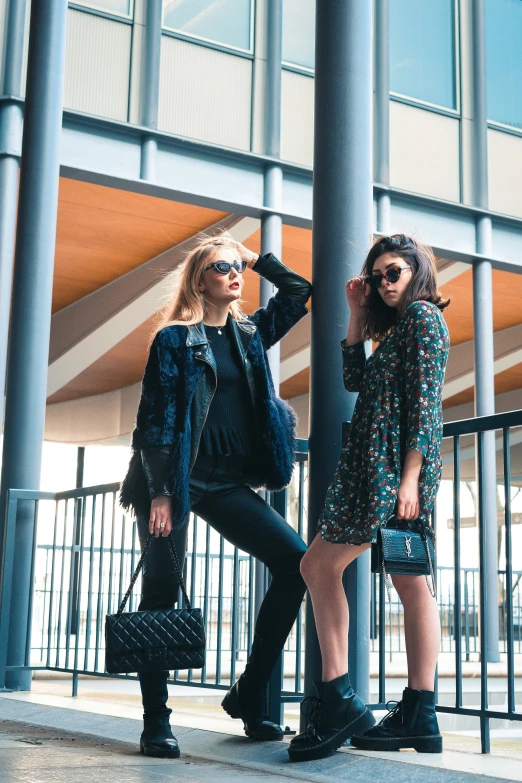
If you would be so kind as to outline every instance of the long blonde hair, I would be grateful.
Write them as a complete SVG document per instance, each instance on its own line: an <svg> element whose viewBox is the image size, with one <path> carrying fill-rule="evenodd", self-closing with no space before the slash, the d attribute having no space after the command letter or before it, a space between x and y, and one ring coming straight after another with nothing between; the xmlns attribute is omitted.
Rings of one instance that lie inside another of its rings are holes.
<svg viewBox="0 0 522 783"><path fill-rule="evenodd" d="M217 249L225 247L234 250L238 256L237 243L226 231L217 236L207 237L189 252L177 275L177 283L172 294L163 308L159 311L158 320L151 339L164 327L172 325L192 325L200 323L204 319L205 307L204 293L199 290L202 275L215 256ZM245 316L241 308L241 299L230 303L229 310L231 317L238 321L244 320Z"/></svg>

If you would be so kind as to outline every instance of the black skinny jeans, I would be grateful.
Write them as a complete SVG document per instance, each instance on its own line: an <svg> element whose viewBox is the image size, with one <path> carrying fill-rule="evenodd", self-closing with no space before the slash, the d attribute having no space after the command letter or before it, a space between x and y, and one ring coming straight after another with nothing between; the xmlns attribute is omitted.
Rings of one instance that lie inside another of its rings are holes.
<svg viewBox="0 0 522 783"><path fill-rule="evenodd" d="M306 546L300 537L286 521L257 494L241 481L242 459L238 457L198 457L191 474L189 487L192 511L208 523L229 542L264 563L270 571L272 579L259 611L255 630L260 637L278 649L282 649L298 613L306 588L300 573L300 561L306 550ZM166 608L172 607L177 600L178 586L166 539L161 537L153 541L144 566L140 610ZM182 565L185 554L187 530L186 526L171 533ZM142 548L149 533L148 519L141 517L138 521L138 530Z"/></svg>

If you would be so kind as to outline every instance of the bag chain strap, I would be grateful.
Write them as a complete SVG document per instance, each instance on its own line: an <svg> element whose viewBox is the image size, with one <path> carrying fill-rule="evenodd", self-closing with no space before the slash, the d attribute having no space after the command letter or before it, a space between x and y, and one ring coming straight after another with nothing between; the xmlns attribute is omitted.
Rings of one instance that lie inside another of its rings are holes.
<svg viewBox="0 0 522 783"><path fill-rule="evenodd" d="M426 574L426 582L431 595L436 601L437 597L437 590L433 567L429 545L426 537L424 535L424 541L427 553L429 565L430 566L431 586Z"/></svg>
<svg viewBox="0 0 522 783"><path fill-rule="evenodd" d="M149 549L155 537L151 532L148 538L139 560L127 591L121 602L116 616L119 617L122 615L127 602L142 568ZM167 539L169 549L174 565L175 572L182 592L188 612L192 610L191 602L188 596L175 546L170 534Z"/></svg>

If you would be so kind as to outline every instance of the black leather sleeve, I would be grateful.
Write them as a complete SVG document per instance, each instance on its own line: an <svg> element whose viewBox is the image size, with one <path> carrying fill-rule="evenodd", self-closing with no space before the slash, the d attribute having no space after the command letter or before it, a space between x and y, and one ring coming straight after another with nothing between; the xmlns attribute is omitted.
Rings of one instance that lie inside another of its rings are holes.
<svg viewBox="0 0 522 783"><path fill-rule="evenodd" d="M280 292L290 296L298 302L304 305L310 297L312 292L312 287L311 283L284 265L271 253L259 257L253 268L254 271L278 288Z"/></svg>
<svg viewBox="0 0 522 783"><path fill-rule="evenodd" d="M150 498L152 499L157 496L171 496L172 493L168 490L167 483L170 448L166 447L148 447L140 450L142 464L145 475Z"/></svg>

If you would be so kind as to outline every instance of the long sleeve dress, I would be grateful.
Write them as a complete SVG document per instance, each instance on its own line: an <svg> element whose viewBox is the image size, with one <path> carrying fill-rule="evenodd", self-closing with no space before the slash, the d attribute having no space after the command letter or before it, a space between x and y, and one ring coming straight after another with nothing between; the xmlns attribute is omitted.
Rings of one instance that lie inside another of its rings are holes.
<svg viewBox="0 0 522 783"><path fill-rule="evenodd" d="M405 455L408 450L418 450L424 458L419 480L420 496L420 512L418 520L431 536L430 516L441 478L442 468L440 453L442 434L442 390L449 347L449 333L441 312L434 304L420 300L411 304L402 315L393 329L381 342L373 354L366 358L363 343L342 347L344 384L347 390L359 393L347 439L344 445L334 478L329 488L319 525L322 537L328 542L361 544L375 541L377 529L394 513Z"/></svg>

